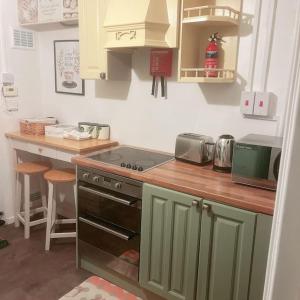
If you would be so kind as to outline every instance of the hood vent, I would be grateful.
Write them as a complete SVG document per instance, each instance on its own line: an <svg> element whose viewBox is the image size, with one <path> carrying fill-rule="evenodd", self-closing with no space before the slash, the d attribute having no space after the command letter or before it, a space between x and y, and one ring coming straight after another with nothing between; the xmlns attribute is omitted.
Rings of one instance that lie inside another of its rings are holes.
<svg viewBox="0 0 300 300"><path fill-rule="evenodd" d="M178 23L179 5L179 0L110 0L108 4L104 25L106 33L106 48L125 48L148 47L160 47L177 48Z"/></svg>

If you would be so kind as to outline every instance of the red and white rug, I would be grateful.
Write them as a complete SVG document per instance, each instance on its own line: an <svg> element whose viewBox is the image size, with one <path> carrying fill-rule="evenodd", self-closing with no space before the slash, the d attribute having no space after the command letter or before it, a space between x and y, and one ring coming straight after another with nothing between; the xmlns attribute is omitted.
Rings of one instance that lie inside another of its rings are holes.
<svg viewBox="0 0 300 300"><path fill-rule="evenodd" d="M115 285L97 276L93 276L88 279L58 300L72 300L70 299L77 300L142 300L142 299Z"/></svg>

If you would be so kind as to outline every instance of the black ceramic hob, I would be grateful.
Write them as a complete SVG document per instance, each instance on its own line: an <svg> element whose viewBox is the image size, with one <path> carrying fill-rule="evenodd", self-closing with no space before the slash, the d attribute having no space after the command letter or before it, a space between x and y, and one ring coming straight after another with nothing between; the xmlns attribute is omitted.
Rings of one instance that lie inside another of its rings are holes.
<svg viewBox="0 0 300 300"><path fill-rule="evenodd" d="M145 171L165 163L173 159L174 157L170 155L147 150L140 149L127 146L120 146L120 147L97 154L89 157L90 159L113 165L119 166L125 168L135 170L140 172Z"/></svg>

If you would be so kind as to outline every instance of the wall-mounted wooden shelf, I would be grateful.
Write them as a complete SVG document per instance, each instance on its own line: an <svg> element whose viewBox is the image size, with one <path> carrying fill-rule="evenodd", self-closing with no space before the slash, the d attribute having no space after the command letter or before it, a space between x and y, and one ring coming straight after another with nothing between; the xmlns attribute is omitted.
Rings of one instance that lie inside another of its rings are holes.
<svg viewBox="0 0 300 300"><path fill-rule="evenodd" d="M242 0L183 0L181 9L180 40L178 71L178 82L216 83L233 83L236 79L236 71L239 40L239 28L241 16L241 8ZM218 68L213 70L205 69L205 54L208 44L208 40L211 35L216 32L220 33L224 42L220 45L218 61ZM209 71L216 71L216 76L212 77Z"/></svg>
<svg viewBox="0 0 300 300"><path fill-rule="evenodd" d="M76 2L70 3L60 0L18 0L17 3L19 24L23 27L33 30L41 31L46 30L54 30L59 29L64 27L62 26L74 26L78 25L78 8Z"/></svg>
<svg viewBox="0 0 300 300"><path fill-rule="evenodd" d="M199 25L211 26L212 25L234 25L238 26L240 21L240 12L228 6L221 6L207 5L203 6L188 8L184 8L183 12L183 16L182 23L199 23Z"/></svg>
<svg viewBox="0 0 300 300"><path fill-rule="evenodd" d="M180 82L187 82L208 83L231 83L235 81L235 70L223 69L217 69L195 68L182 68L180 77L181 77ZM208 77L206 73L211 72L216 73L216 77Z"/></svg>

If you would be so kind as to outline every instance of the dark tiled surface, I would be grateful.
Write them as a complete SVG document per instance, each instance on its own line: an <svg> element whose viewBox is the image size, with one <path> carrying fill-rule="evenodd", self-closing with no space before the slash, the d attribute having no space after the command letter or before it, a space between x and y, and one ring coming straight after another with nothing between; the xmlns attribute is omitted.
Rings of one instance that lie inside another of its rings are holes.
<svg viewBox="0 0 300 300"><path fill-rule="evenodd" d="M8 240L10 244L7 248L0 250L0 300L57 300L91 275L91 274L82 270L76 270L75 259L75 241L71 239L57 242L51 242L51 249L49 253L44 252L45 238L45 228L31 229L31 237L28 241L23 238L23 228L16 229L12 224L11 226L0 227L0 238Z"/></svg>

